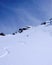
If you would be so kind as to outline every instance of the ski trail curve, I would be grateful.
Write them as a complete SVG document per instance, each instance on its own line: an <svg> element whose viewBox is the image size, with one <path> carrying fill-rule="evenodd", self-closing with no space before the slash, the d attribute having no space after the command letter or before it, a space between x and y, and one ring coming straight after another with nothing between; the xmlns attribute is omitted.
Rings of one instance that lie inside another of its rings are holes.
<svg viewBox="0 0 52 65"><path fill-rule="evenodd" d="M7 48L1 48L0 51L0 58L1 58L9 54L9 52Z"/></svg>

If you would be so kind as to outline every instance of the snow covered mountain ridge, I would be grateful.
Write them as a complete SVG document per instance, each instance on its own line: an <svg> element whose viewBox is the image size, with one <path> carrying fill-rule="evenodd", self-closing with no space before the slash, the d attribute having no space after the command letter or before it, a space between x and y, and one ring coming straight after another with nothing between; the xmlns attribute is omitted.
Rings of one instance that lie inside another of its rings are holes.
<svg viewBox="0 0 52 65"><path fill-rule="evenodd" d="M14 35L10 34L11 35L1 36L0 37L0 65L52 65L52 26L50 25L39 25L41 26L31 27L26 30L24 29L25 30L21 33L19 33L19 32Z"/></svg>

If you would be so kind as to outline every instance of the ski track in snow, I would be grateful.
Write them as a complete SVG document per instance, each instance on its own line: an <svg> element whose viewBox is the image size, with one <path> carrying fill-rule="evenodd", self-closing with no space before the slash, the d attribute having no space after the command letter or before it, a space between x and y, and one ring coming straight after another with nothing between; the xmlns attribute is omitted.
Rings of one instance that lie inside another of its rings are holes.
<svg viewBox="0 0 52 65"><path fill-rule="evenodd" d="M9 54L9 52L7 48L1 48L0 51L0 58L2 58L7 55Z"/></svg>

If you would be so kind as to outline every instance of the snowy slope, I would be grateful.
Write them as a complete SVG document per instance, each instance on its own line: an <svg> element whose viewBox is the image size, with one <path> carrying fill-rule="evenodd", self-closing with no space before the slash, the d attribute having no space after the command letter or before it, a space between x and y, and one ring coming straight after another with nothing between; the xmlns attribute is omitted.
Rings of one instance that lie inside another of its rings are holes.
<svg viewBox="0 0 52 65"><path fill-rule="evenodd" d="M25 31L21 33L17 33L16 35L7 35L3 37L4 36L0 36L0 65L52 65L52 26L42 26L44 25L40 26L42 25L35 27L31 27L30 29Z"/></svg>

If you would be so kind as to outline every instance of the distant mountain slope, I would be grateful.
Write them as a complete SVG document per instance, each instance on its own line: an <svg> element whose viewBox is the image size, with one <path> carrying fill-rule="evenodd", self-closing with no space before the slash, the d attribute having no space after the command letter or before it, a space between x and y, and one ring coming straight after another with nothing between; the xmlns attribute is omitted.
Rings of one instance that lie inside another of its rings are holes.
<svg viewBox="0 0 52 65"><path fill-rule="evenodd" d="M33 27L32 27L27 30L25 30L21 33L18 32L17 34L13 35L9 34L11 35L1 36L0 37L0 65L52 65L52 26L40 25L41 26Z"/></svg>

